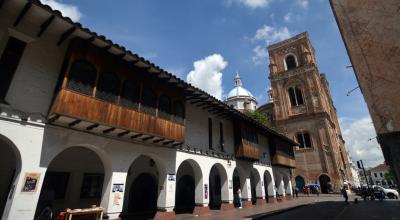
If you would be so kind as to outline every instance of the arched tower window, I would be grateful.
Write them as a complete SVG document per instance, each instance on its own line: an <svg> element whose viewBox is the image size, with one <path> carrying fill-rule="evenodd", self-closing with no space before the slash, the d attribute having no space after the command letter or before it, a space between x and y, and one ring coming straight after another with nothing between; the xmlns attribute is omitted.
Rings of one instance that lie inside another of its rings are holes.
<svg viewBox="0 0 400 220"><path fill-rule="evenodd" d="M286 66L286 70L289 70L297 67L296 60L294 55L289 55L287 56L286 56L285 60Z"/></svg>
<svg viewBox="0 0 400 220"><path fill-rule="evenodd" d="M93 93L93 89L95 84L97 72L96 73L96 68L90 63L84 60L76 60L71 66L70 71L68 77L68 79L67 88L74 91L87 95L91 96Z"/></svg>
<svg viewBox="0 0 400 220"><path fill-rule="evenodd" d="M118 102L117 101L118 96L119 92L120 81L117 75L113 73L107 72L102 72L100 75L96 89L96 98L106 101L114 103Z"/></svg>
<svg viewBox="0 0 400 220"><path fill-rule="evenodd" d="M164 94L159 97L158 106L158 113L159 117L167 119L170 119L171 115L171 102L170 98L166 95L165 96Z"/></svg>
<svg viewBox="0 0 400 220"><path fill-rule="evenodd" d="M300 88L296 87L290 87L288 90L290 101L292 106L299 106L304 104L304 102L302 92Z"/></svg>
<svg viewBox="0 0 400 220"><path fill-rule="evenodd" d="M122 87L121 97L120 104L125 107L135 109L139 108L138 107L139 100L140 94L140 86L132 80L125 80Z"/></svg>
<svg viewBox="0 0 400 220"><path fill-rule="evenodd" d="M155 115L156 114L157 98L156 94L152 89L148 87L144 87L143 89L141 103L141 111L146 113Z"/></svg>
<svg viewBox="0 0 400 220"><path fill-rule="evenodd" d="M312 147L310 135L308 132L301 132L303 133L298 133L296 137L298 142L300 145L299 147L303 149L306 148L310 148Z"/></svg>

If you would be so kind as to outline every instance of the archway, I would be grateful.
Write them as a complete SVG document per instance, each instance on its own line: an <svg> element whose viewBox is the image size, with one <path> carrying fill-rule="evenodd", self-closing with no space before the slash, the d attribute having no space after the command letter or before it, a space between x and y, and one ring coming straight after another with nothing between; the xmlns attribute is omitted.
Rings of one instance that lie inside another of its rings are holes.
<svg viewBox="0 0 400 220"><path fill-rule="evenodd" d="M271 174L267 171L265 171L264 174L264 184L265 196L268 203L269 201L269 197L273 197L274 195L274 188Z"/></svg>
<svg viewBox="0 0 400 220"><path fill-rule="evenodd" d="M250 172L250 177L251 195L251 200L253 205L255 205L257 201L257 194L261 194L260 190L261 188L260 177L257 170L253 168Z"/></svg>
<svg viewBox="0 0 400 220"><path fill-rule="evenodd" d="M45 207L51 207L53 214L53 216L58 214L59 212L68 208L74 209L79 208L89 208L91 205L95 205L99 206L101 201L104 178L104 167L103 163L97 154L92 150L82 147L72 147L63 151L52 160L47 169L39 198L35 216L39 216Z"/></svg>
<svg viewBox="0 0 400 220"><path fill-rule="evenodd" d="M6 204L7 204L8 197L16 178L20 171L21 161L19 153L15 147L11 144L4 140L0 136L0 195L0 218L3 216Z"/></svg>
<svg viewBox="0 0 400 220"><path fill-rule="evenodd" d="M297 176L295 177L296 187L300 190L298 191L302 192L305 185L305 181L303 177L301 176Z"/></svg>
<svg viewBox="0 0 400 220"><path fill-rule="evenodd" d="M233 196L234 200L233 202L235 207L239 207L240 205L239 197L238 192L238 190L242 188L241 186L240 175L237 169L238 168L235 168L233 174Z"/></svg>
<svg viewBox="0 0 400 220"><path fill-rule="evenodd" d="M197 191L198 197L202 197L202 174L200 166L196 162L192 160L187 160L183 162L179 166L176 177L177 181L175 195L175 207L174 211L178 214L181 213L192 213L195 206L196 196Z"/></svg>
<svg viewBox="0 0 400 220"><path fill-rule="evenodd" d="M124 203L124 214L122 215L123 219L144 219L153 218L157 210L157 203L159 191L158 187L159 179L159 171L156 162L151 158L147 156L141 155L133 162L128 171L127 179L126 184L128 190L125 194Z"/></svg>
<svg viewBox="0 0 400 220"><path fill-rule="evenodd" d="M331 187L330 184L331 180L330 177L324 174L322 174L321 176L320 174L319 181L321 189L321 192L324 193L329 193L331 191Z"/></svg>
<svg viewBox="0 0 400 220"><path fill-rule="evenodd" d="M210 171L209 180L209 208L212 209L220 209L222 201L222 196L223 190L227 191L226 187L227 183L227 176L226 172L224 168L221 164L214 164Z"/></svg>

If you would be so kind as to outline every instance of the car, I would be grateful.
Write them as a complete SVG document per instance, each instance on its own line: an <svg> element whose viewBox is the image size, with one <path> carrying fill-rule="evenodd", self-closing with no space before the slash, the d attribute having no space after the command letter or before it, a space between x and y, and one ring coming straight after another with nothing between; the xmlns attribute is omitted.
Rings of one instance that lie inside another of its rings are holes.
<svg viewBox="0 0 400 220"><path fill-rule="evenodd" d="M394 189L388 189L381 186L374 186L374 189L377 190L383 191L385 193L385 197L386 196L390 199L398 199L399 197L399 192Z"/></svg>

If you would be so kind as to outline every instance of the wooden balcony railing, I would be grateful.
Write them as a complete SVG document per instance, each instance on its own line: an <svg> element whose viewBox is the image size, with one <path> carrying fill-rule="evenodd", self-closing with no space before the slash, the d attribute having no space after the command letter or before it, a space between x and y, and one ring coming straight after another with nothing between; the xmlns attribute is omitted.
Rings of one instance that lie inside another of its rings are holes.
<svg viewBox="0 0 400 220"><path fill-rule="evenodd" d="M64 116L80 120L125 130L148 135L152 135L176 141L183 142L184 140L184 125L168 120L117 105L65 89L61 89L55 99L49 115Z"/></svg>
<svg viewBox="0 0 400 220"><path fill-rule="evenodd" d="M280 165L289 167L294 168L296 167L295 160L296 159L277 153L272 156L272 164L275 165Z"/></svg>
<svg viewBox="0 0 400 220"><path fill-rule="evenodd" d="M249 160L259 160L260 158L260 152L258 147L256 146L248 145L243 143L236 146L236 148L235 157Z"/></svg>

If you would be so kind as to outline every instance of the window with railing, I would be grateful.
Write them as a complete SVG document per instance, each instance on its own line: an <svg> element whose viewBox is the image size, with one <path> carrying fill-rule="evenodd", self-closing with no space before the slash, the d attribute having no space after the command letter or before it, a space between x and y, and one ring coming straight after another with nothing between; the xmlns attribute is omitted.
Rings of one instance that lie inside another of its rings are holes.
<svg viewBox="0 0 400 220"><path fill-rule="evenodd" d="M78 60L73 62L70 69L69 73L68 78L67 88L74 91L87 95L92 96L97 74L96 68L90 63L84 60Z"/></svg>
<svg viewBox="0 0 400 220"><path fill-rule="evenodd" d="M158 116L162 118L170 120L171 118L171 101L169 97L163 94L164 95L160 95L158 105Z"/></svg>
<svg viewBox="0 0 400 220"><path fill-rule="evenodd" d="M138 84L133 80L125 80L122 86L122 89L120 99L120 104L125 107L137 110L139 105L140 91L140 85Z"/></svg>
<svg viewBox="0 0 400 220"><path fill-rule="evenodd" d="M157 100L157 96L155 92L150 88L148 87L144 87L142 92L142 96L140 110L145 113L153 115L156 115Z"/></svg>
<svg viewBox="0 0 400 220"><path fill-rule="evenodd" d="M120 85L120 81L117 75L113 73L109 72L102 72L100 75L97 85L96 90L96 98L103 100L108 102L115 103L118 101L118 97Z"/></svg>

